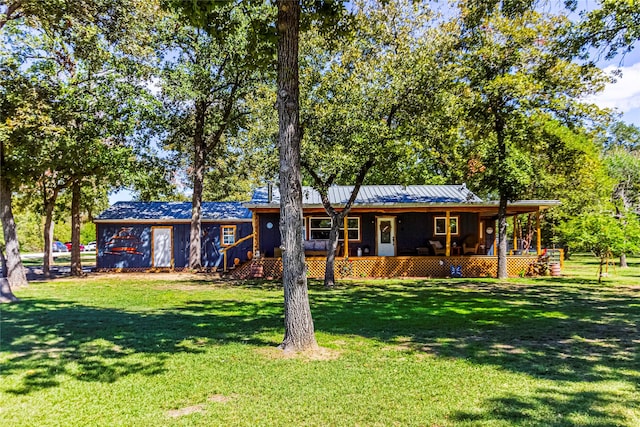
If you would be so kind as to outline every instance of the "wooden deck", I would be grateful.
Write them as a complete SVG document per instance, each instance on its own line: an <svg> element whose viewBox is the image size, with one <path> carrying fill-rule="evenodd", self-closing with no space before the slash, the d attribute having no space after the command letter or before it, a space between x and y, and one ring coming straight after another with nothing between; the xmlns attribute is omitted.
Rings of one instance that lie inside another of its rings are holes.
<svg viewBox="0 0 640 427"><path fill-rule="evenodd" d="M497 256L414 256L380 257L373 256L345 258L337 258L335 262L335 274L337 279L368 277L379 278L402 277L451 277L451 267L460 267L461 277L495 277L497 269ZM282 258L261 258L247 263L234 270L231 274L234 278L243 279L260 277L271 278L282 278ZM507 256L507 270L509 276L516 277L527 272L531 264L537 260L537 256L533 255ZM324 257L310 257L306 259L309 278L323 278L324 274L326 261Z"/></svg>

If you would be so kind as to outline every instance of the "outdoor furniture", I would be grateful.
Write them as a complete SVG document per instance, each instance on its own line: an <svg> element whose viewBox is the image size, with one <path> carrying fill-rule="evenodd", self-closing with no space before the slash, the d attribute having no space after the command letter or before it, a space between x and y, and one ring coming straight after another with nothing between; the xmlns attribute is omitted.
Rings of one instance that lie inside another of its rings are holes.
<svg viewBox="0 0 640 427"><path fill-rule="evenodd" d="M446 249L439 240L429 240L429 243L434 251L435 256L440 255L446 255Z"/></svg>
<svg viewBox="0 0 640 427"><path fill-rule="evenodd" d="M418 247L417 249L416 247L417 254L420 256L426 256L430 254L430 251L428 247Z"/></svg>
<svg viewBox="0 0 640 427"><path fill-rule="evenodd" d="M477 255L478 253L478 246L480 246L479 242L473 245L468 245L464 242L462 245L462 253L465 255Z"/></svg>
<svg viewBox="0 0 640 427"><path fill-rule="evenodd" d="M327 249L330 244L329 240L304 240L304 246L305 256L309 257L318 256L327 256ZM335 254L339 256L342 247L342 243L338 243Z"/></svg>

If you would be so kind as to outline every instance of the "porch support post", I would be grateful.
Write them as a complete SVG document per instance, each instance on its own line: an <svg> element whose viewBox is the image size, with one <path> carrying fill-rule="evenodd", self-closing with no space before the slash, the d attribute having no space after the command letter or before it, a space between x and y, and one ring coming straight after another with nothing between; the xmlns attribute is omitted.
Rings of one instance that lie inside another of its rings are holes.
<svg viewBox="0 0 640 427"><path fill-rule="evenodd" d="M519 249L518 246L518 241L517 236L518 238L517 219L517 215L513 215L513 250L515 255L515 251Z"/></svg>
<svg viewBox="0 0 640 427"><path fill-rule="evenodd" d="M450 211L446 211L446 246L445 244L446 248L445 257L449 257L451 253L451 237L450 216Z"/></svg>
<svg viewBox="0 0 640 427"><path fill-rule="evenodd" d="M536 240L536 247L537 255L540 256L542 252L541 245L541 230L540 219L541 213L540 209L538 209L536 219L536 233L537 231Z"/></svg>
<svg viewBox="0 0 640 427"><path fill-rule="evenodd" d="M349 254L349 248L348 227L348 218L346 215L343 220L344 234L344 257L347 258Z"/></svg>
<svg viewBox="0 0 640 427"><path fill-rule="evenodd" d="M252 216L253 238L253 254L255 255L259 248L259 215L255 211Z"/></svg>

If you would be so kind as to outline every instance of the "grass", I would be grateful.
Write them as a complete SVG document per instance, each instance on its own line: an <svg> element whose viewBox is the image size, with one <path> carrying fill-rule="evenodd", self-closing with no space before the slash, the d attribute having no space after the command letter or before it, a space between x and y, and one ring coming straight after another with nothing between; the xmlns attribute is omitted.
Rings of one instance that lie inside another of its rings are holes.
<svg viewBox="0 0 640 427"><path fill-rule="evenodd" d="M326 292L318 282L310 283L310 296L320 353L286 357L274 348L283 337L282 292L279 284L267 282L224 283L187 275L92 275L86 279L36 282L14 292L24 301L0 307L0 425L23 426L71 425L78 426L232 425L435 426L635 426L640 424L640 361L638 259L633 259L630 270L617 270L598 287L595 262L586 257L575 257L565 268L571 274L560 278L514 279L506 283L482 279L352 281Z"/></svg>

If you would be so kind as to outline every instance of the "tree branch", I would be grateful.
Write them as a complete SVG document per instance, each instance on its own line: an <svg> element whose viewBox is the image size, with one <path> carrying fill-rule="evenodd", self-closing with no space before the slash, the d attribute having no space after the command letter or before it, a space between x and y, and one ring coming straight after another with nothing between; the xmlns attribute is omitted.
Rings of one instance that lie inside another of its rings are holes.
<svg viewBox="0 0 640 427"><path fill-rule="evenodd" d="M7 5L7 10L5 14L4 13L4 18L0 19L0 31L4 26L5 24L11 20L19 19L24 16L22 12L18 12L18 10L22 5L22 1L18 1L8 6Z"/></svg>

